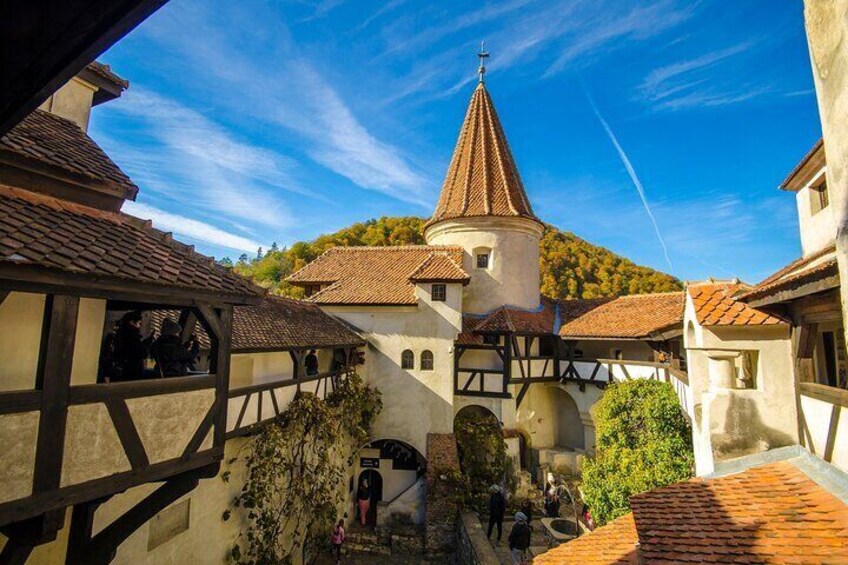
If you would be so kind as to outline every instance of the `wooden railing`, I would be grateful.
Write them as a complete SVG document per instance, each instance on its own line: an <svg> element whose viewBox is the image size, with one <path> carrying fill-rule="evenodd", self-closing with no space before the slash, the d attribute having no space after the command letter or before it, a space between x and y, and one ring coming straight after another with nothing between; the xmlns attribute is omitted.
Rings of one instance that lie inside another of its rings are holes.
<svg viewBox="0 0 848 565"><path fill-rule="evenodd" d="M5 486L0 497L0 525L36 516L48 511L116 493L141 483L161 480L175 474L216 463L223 455L223 444L216 445L213 440L213 427L224 404L218 400L219 380L214 374L127 382L70 386L61 408L67 412L61 426L50 430L46 437L40 429L53 408L41 390L0 392L0 428L18 442L16 449L5 453L1 477Z"/></svg>
<svg viewBox="0 0 848 565"><path fill-rule="evenodd" d="M281 413L300 391L312 392L321 399L325 399L351 371L350 367L297 378L290 375L282 376L278 379L230 390L229 395L227 439L247 434L258 425L271 420Z"/></svg>

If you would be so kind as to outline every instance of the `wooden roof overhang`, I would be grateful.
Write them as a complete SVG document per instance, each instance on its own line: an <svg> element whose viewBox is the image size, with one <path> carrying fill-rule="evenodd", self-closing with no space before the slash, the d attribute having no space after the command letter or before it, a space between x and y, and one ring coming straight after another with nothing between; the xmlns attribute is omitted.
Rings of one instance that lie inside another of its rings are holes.
<svg viewBox="0 0 848 565"><path fill-rule="evenodd" d="M59 1L9 0L0 5L0 128L0 137L4 134L86 66L167 2L167 0L65 0Z"/></svg>
<svg viewBox="0 0 848 565"><path fill-rule="evenodd" d="M0 286L3 290L52 294L62 294L90 298L96 298L143 303L160 306L189 306L201 304L214 306L256 304L262 299L258 294L238 293L192 287L175 286L158 283L142 282L129 279L84 273L76 273L32 265L23 265L0 261Z"/></svg>

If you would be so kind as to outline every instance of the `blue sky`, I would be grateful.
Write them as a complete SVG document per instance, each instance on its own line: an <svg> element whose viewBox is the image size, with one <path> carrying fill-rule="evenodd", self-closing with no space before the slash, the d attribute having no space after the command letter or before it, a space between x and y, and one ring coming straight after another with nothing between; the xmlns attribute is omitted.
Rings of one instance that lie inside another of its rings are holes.
<svg viewBox="0 0 848 565"><path fill-rule="evenodd" d="M738 276L753 283L800 254L793 196L775 187L821 134L799 0L694 1L688 0L505 0L497 2L344 1L173 0L100 58L132 84L122 98L94 110L90 133L142 188L138 201L124 207L213 256L235 256L275 242L285 245L380 215L429 215L433 209L476 78L476 51L482 38L491 54L486 79L536 213L544 220L641 263L688 279Z"/></svg>

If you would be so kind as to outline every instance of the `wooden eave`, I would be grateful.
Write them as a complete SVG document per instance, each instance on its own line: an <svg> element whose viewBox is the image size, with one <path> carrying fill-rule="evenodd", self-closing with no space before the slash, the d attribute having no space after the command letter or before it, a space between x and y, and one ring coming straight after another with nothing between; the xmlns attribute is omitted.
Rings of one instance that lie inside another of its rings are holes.
<svg viewBox="0 0 848 565"><path fill-rule="evenodd" d="M96 179L55 166L38 159L25 157L6 151L0 150L0 185L5 185L70 201L100 209L119 212L125 199L135 200L138 192L137 188L130 189L111 181Z"/></svg>
<svg viewBox="0 0 848 565"><path fill-rule="evenodd" d="M201 304L221 305L225 304L240 305L257 304L261 299L261 295L244 293L218 291L193 287L175 286L88 273L76 273L26 264L15 264L8 262L0 262L0 289L27 292L54 294L65 294L84 297L108 299L119 299L153 304L183 306Z"/></svg>
<svg viewBox="0 0 848 565"><path fill-rule="evenodd" d="M794 288L774 292L762 297L744 301L750 306L757 308L776 305L780 303L792 301L814 294L822 292L839 287L840 283L840 279L838 273L800 285Z"/></svg>
<svg viewBox="0 0 848 565"><path fill-rule="evenodd" d="M313 344L297 346L279 347L261 347L231 348L232 353L246 354L255 353L263 353L282 352L297 351L315 349L321 349L336 348L340 349L349 348L355 348L365 346L367 342L363 340L362 341L353 343L331 344Z"/></svg>
<svg viewBox="0 0 848 565"><path fill-rule="evenodd" d="M825 149L821 138L798 164L781 184L779 188L783 190L795 192L805 187L826 164L826 160Z"/></svg>
<svg viewBox="0 0 848 565"><path fill-rule="evenodd" d="M52 94L105 51L167 2L167 0L66 0L62 2L41 2L29 0L9 0L0 6L0 66L4 80L0 86L0 137L6 133Z"/></svg>

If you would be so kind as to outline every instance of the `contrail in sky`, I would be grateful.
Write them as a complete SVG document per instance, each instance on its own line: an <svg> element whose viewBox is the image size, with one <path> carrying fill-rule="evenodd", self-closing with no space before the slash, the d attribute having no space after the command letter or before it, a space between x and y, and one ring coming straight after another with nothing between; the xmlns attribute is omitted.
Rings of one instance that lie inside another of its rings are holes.
<svg viewBox="0 0 848 565"><path fill-rule="evenodd" d="M611 128L598 109L586 85L580 80L581 86L596 116L600 122L619 155L640 197L646 212L652 224L658 240L662 248L665 259L670 269L673 270L673 266L669 256L666 244L660 232L658 225L647 200L643 186L637 175L635 170L628 157Z"/></svg>

